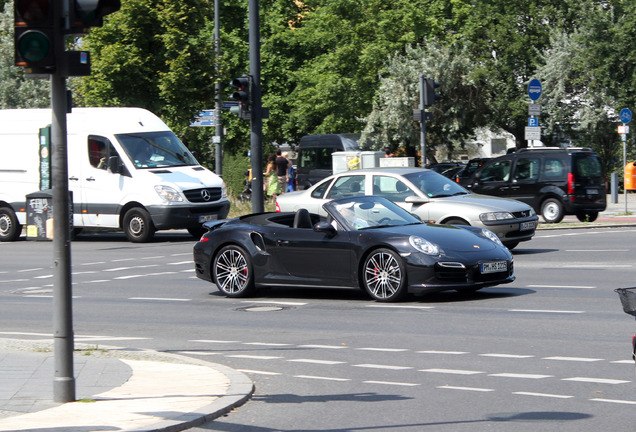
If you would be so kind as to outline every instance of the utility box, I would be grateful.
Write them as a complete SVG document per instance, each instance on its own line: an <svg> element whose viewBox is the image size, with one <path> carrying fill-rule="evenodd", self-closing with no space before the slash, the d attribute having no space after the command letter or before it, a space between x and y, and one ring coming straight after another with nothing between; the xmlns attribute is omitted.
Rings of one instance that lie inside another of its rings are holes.
<svg viewBox="0 0 636 432"><path fill-rule="evenodd" d="M381 151L360 151L361 167L363 169L376 168L380 166L379 162L381 158L386 154Z"/></svg>
<svg viewBox="0 0 636 432"><path fill-rule="evenodd" d="M54 224L53 215L53 196L51 188L26 195L26 209L27 217L26 236L27 240L53 240L53 235ZM72 225L73 216L72 205L72 193L69 192L69 215L70 221L69 225L72 233L73 226Z"/></svg>
<svg viewBox="0 0 636 432"><path fill-rule="evenodd" d="M335 174L347 171L361 168L360 151L340 151L331 153L332 159L333 174Z"/></svg>
<svg viewBox="0 0 636 432"><path fill-rule="evenodd" d="M636 162L629 162L625 167L624 180L624 184L625 190L636 190Z"/></svg>

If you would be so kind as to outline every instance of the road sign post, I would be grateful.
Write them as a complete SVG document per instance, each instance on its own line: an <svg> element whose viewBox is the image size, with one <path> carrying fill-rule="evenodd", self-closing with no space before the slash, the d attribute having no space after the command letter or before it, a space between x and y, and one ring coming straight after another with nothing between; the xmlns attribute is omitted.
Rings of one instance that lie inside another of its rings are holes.
<svg viewBox="0 0 636 432"><path fill-rule="evenodd" d="M619 115L620 119L623 124L622 131L620 125L618 129L618 133L621 134L621 139L623 143L623 158L624 176L624 180L627 175L626 166L627 166L626 157L626 151L627 133L629 133L629 126L625 126L632 121L632 113L629 108L625 108L621 110ZM625 214L629 213L628 212L627 205L627 189L628 188L624 187Z"/></svg>

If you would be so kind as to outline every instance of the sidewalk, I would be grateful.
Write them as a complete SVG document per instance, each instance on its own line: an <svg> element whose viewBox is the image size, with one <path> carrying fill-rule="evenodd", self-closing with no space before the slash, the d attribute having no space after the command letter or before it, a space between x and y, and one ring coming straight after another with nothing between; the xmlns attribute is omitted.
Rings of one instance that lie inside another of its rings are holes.
<svg viewBox="0 0 636 432"><path fill-rule="evenodd" d="M574 216L565 216L562 222L557 224L548 224L544 222L543 218L539 215L539 225L538 229L556 229L605 226L629 226L636 225L636 193L627 193L627 206L625 205L625 197L622 192L618 197L617 203L612 203L610 194L607 195L607 206L605 211L599 213L598 218L593 222L582 223ZM627 214L625 210L627 208Z"/></svg>
<svg viewBox="0 0 636 432"><path fill-rule="evenodd" d="M125 431L178 431L193 427L214 419L245 403L252 395L254 388L252 382L244 374L221 365L197 360L188 357L145 350L133 350L111 347L106 348L76 344L74 363L76 402L62 404L53 402L54 356L51 343L30 342L22 340L0 339L0 431L63 431L82 432L112 430Z"/></svg>

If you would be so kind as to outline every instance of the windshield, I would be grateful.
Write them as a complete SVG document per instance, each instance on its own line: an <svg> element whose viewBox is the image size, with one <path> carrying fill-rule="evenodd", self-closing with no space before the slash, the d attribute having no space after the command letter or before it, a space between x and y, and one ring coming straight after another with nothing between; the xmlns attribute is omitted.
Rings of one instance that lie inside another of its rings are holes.
<svg viewBox="0 0 636 432"><path fill-rule="evenodd" d="M345 198L331 201L325 204L324 207L332 217L349 230L357 230L369 228L376 228L390 226L400 226L412 224L420 224L421 221L405 210L385 198L374 196L355 196L357 197Z"/></svg>
<svg viewBox="0 0 636 432"><path fill-rule="evenodd" d="M152 132L129 134L116 134L115 136L136 168L146 168L169 167L192 165L199 165L194 157L177 137L170 131L160 131L158 132Z"/></svg>
<svg viewBox="0 0 636 432"><path fill-rule="evenodd" d="M467 194L470 193L457 183L446 177L433 171L419 171L414 173L404 175L405 178L411 182L427 196L431 198L444 197Z"/></svg>

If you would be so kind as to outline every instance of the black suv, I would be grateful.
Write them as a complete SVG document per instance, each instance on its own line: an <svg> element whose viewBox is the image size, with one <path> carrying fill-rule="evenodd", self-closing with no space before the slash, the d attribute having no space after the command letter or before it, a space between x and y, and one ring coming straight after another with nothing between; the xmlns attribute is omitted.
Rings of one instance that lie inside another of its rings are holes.
<svg viewBox="0 0 636 432"><path fill-rule="evenodd" d="M513 153L490 160L475 173L470 182L470 189L476 193L511 198L527 203L549 223L559 223L565 215L576 215L580 221L594 221L600 212L606 209L606 196L604 178L598 157L592 150L585 148L544 148L522 149Z"/></svg>

